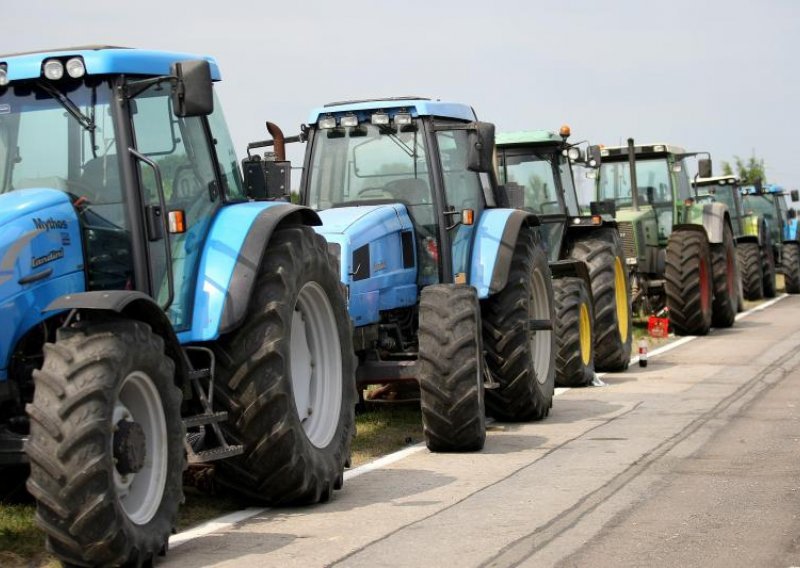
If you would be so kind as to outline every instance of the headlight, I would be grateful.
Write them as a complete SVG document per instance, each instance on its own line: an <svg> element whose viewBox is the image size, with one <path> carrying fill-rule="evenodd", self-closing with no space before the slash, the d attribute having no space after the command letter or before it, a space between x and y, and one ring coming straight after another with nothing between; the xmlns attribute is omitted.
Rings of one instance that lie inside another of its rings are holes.
<svg viewBox="0 0 800 568"><path fill-rule="evenodd" d="M61 61L55 60L49 60L44 63L43 71L46 78L50 80L59 80L63 77L64 73L64 67Z"/></svg>
<svg viewBox="0 0 800 568"><path fill-rule="evenodd" d="M353 115L346 115L341 117L340 122L340 126L345 127L354 127L358 125L358 120L357 116Z"/></svg>
<svg viewBox="0 0 800 568"><path fill-rule="evenodd" d="M3 65L0 65L0 87L4 87L8 85L9 81L7 71L7 67L5 64L1 64Z"/></svg>
<svg viewBox="0 0 800 568"><path fill-rule="evenodd" d="M405 126L411 124L412 118L410 114L406 113L397 113L394 118L395 125L400 126Z"/></svg>
<svg viewBox="0 0 800 568"><path fill-rule="evenodd" d="M318 125L320 129L331 129L336 127L336 117L328 116L320 119L319 118Z"/></svg>
<svg viewBox="0 0 800 568"><path fill-rule="evenodd" d="M84 76L86 72L85 66L83 60L79 57L75 57L68 60L65 65L67 74L72 78L79 78Z"/></svg>
<svg viewBox="0 0 800 568"><path fill-rule="evenodd" d="M380 126L389 125L389 118L388 114L380 112L382 113L376 113L372 114L371 118L371 122L373 125Z"/></svg>

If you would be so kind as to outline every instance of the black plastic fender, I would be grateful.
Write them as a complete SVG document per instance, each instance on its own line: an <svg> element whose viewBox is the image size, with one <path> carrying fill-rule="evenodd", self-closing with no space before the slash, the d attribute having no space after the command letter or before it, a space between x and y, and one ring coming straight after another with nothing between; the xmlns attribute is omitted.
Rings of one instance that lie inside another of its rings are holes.
<svg viewBox="0 0 800 568"><path fill-rule="evenodd" d="M594 304L589 271L585 263L581 260L565 259L549 263L553 279L569 277L574 277L581 278L585 283L591 306L595 305Z"/></svg>
<svg viewBox="0 0 800 568"><path fill-rule="evenodd" d="M172 325L166 314L161 308L150 296L138 291L117 290L119 291L94 291L65 295L58 298L49 304L45 311L77 310L81 312L96 311L108 311L117 313L127 318L141 321L148 324L154 332L164 339L166 354L176 363L176 374L175 381L177 385L182 386L184 377L188 377L188 367L183 350Z"/></svg>
<svg viewBox="0 0 800 568"><path fill-rule="evenodd" d="M535 214L521 210L515 210L508 218L501 238L489 288L489 295L499 292L504 289L507 283L513 254L520 231L523 225L527 227L536 227L540 225L539 219Z"/></svg>

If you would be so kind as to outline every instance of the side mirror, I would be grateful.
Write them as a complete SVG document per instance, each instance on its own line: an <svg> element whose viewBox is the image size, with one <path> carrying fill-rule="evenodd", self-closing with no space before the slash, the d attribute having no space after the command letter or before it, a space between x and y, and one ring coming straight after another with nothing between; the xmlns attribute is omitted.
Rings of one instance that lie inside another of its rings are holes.
<svg viewBox="0 0 800 568"><path fill-rule="evenodd" d="M593 215L608 215L613 218L616 214L616 202L612 199L608 199L610 200L594 201L590 202L590 213Z"/></svg>
<svg viewBox="0 0 800 568"><path fill-rule="evenodd" d="M291 163L287 161L270 161L262 160L258 155L242 160L242 168L246 195L250 198L256 200L276 200L285 199L289 196L291 184Z"/></svg>
<svg viewBox="0 0 800 568"><path fill-rule="evenodd" d="M175 115L181 117L206 116L213 112L213 91L210 64L205 60L189 60L191 61L176 62L171 67L171 74L178 80L172 91L172 102Z"/></svg>
<svg viewBox="0 0 800 568"><path fill-rule="evenodd" d="M647 186L646 189L646 196L649 204L653 204L655 200L654 197L654 187L652 186Z"/></svg>
<svg viewBox="0 0 800 568"><path fill-rule="evenodd" d="M761 178L758 178L754 180L754 184L755 192L758 193L763 193L763 183Z"/></svg>
<svg viewBox="0 0 800 568"><path fill-rule="evenodd" d="M468 130L468 143L467 168L471 171L488 173L492 171L493 165L495 130L494 124L485 122L474 122L474 129Z"/></svg>
<svg viewBox="0 0 800 568"><path fill-rule="evenodd" d="M712 162L710 158L703 158L698 160L698 173L699 177L704 178L709 178L713 176Z"/></svg>
<svg viewBox="0 0 800 568"><path fill-rule="evenodd" d="M790 193L790 197L792 202L795 202L800 201L800 191L796 190L791 190Z"/></svg>

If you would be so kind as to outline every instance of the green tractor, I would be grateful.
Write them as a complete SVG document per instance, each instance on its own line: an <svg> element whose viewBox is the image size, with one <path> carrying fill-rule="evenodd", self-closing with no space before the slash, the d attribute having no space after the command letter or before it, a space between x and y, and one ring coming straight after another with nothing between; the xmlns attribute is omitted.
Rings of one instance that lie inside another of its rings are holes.
<svg viewBox="0 0 800 568"><path fill-rule="evenodd" d="M507 193L517 200L515 206L535 213L541 222L541 233L553 276L556 318L554 328L557 341L556 364L556 382L561 386L583 386L592 382L595 369L606 371L626 370L630 358L632 337L630 300L624 253L614 219L606 215L581 215L570 160L583 160L584 156L579 147L567 142L571 130L565 125L558 134L544 130L501 133L496 137L498 176Z"/></svg>
<svg viewBox="0 0 800 568"><path fill-rule="evenodd" d="M784 230L788 223L789 211L786 198L789 194L792 201L798 201L797 189L788 194L779 186L772 184L763 187L760 182L752 186L743 188L744 209L751 217L759 217L762 221L757 225L762 236L759 242L762 272L763 296L772 298L777 294L775 272L780 271L784 274L786 292L792 294L800 293L800 243L795 235L787 235Z"/></svg>
<svg viewBox="0 0 800 568"><path fill-rule="evenodd" d="M673 331L680 335L706 335L712 324L716 327L729 327L733 325L739 302L737 278L738 273L735 242L730 213L726 205L719 202L697 203L692 192L688 169L688 158L699 155L668 144L634 145L633 139L628 139L628 146L596 148L602 162L596 175L596 210L612 211L616 218L630 274L633 310L644 315L658 312L667 306ZM697 159L701 177L711 177L711 159Z"/></svg>

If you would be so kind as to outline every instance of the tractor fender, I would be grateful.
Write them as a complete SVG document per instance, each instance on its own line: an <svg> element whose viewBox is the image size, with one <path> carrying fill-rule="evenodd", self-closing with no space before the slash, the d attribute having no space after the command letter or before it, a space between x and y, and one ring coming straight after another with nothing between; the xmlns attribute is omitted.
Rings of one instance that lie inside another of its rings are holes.
<svg viewBox="0 0 800 568"><path fill-rule="evenodd" d="M558 279L568 277L575 277L580 278L586 283L586 290L590 301L590 305L594 306L590 274L585 262L573 259L565 259L549 263L550 268L553 279Z"/></svg>
<svg viewBox="0 0 800 568"><path fill-rule="evenodd" d="M188 376L188 369L183 350L170 321L163 309L149 296L139 291L117 290L115 291L94 291L63 295L52 302L45 308L45 312L52 312L68 310L76 310L80 312L114 312L126 318L147 323L155 333L165 341L165 352L176 364L175 383L180 386L184 377Z"/></svg>
<svg viewBox="0 0 800 568"><path fill-rule="evenodd" d="M702 224L706 231L709 243L714 244L722 243L723 239L724 228L726 224L732 229L729 213L726 205L718 202L709 203L703 204L702 215Z"/></svg>
<svg viewBox="0 0 800 568"><path fill-rule="evenodd" d="M540 226L540 221L535 214L523 210L498 208L486 210L482 213L476 229L470 272L470 282L477 290L479 299L485 299L501 290L506 286L512 258L519 234L523 226L530 227Z"/></svg>
<svg viewBox="0 0 800 568"><path fill-rule="evenodd" d="M737 245L742 243L746 243L750 242L751 243L760 244L760 238L754 235L743 235L741 236L735 237L735 241Z"/></svg>
<svg viewBox="0 0 800 568"><path fill-rule="evenodd" d="M701 233L705 236L708 241L709 237L708 233L705 227L698 224L677 224L672 229L672 233L680 231L693 231Z"/></svg>
<svg viewBox="0 0 800 568"><path fill-rule="evenodd" d="M245 318L250 302L251 293L260 268L263 254L274 231L282 224L321 225L320 219L316 212L308 208L284 202L267 202L260 201L228 205L220 209L211 226L203 247L196 283L191 328L177 334L182 343L216 340L221 334L235 330Z"/></svg>

